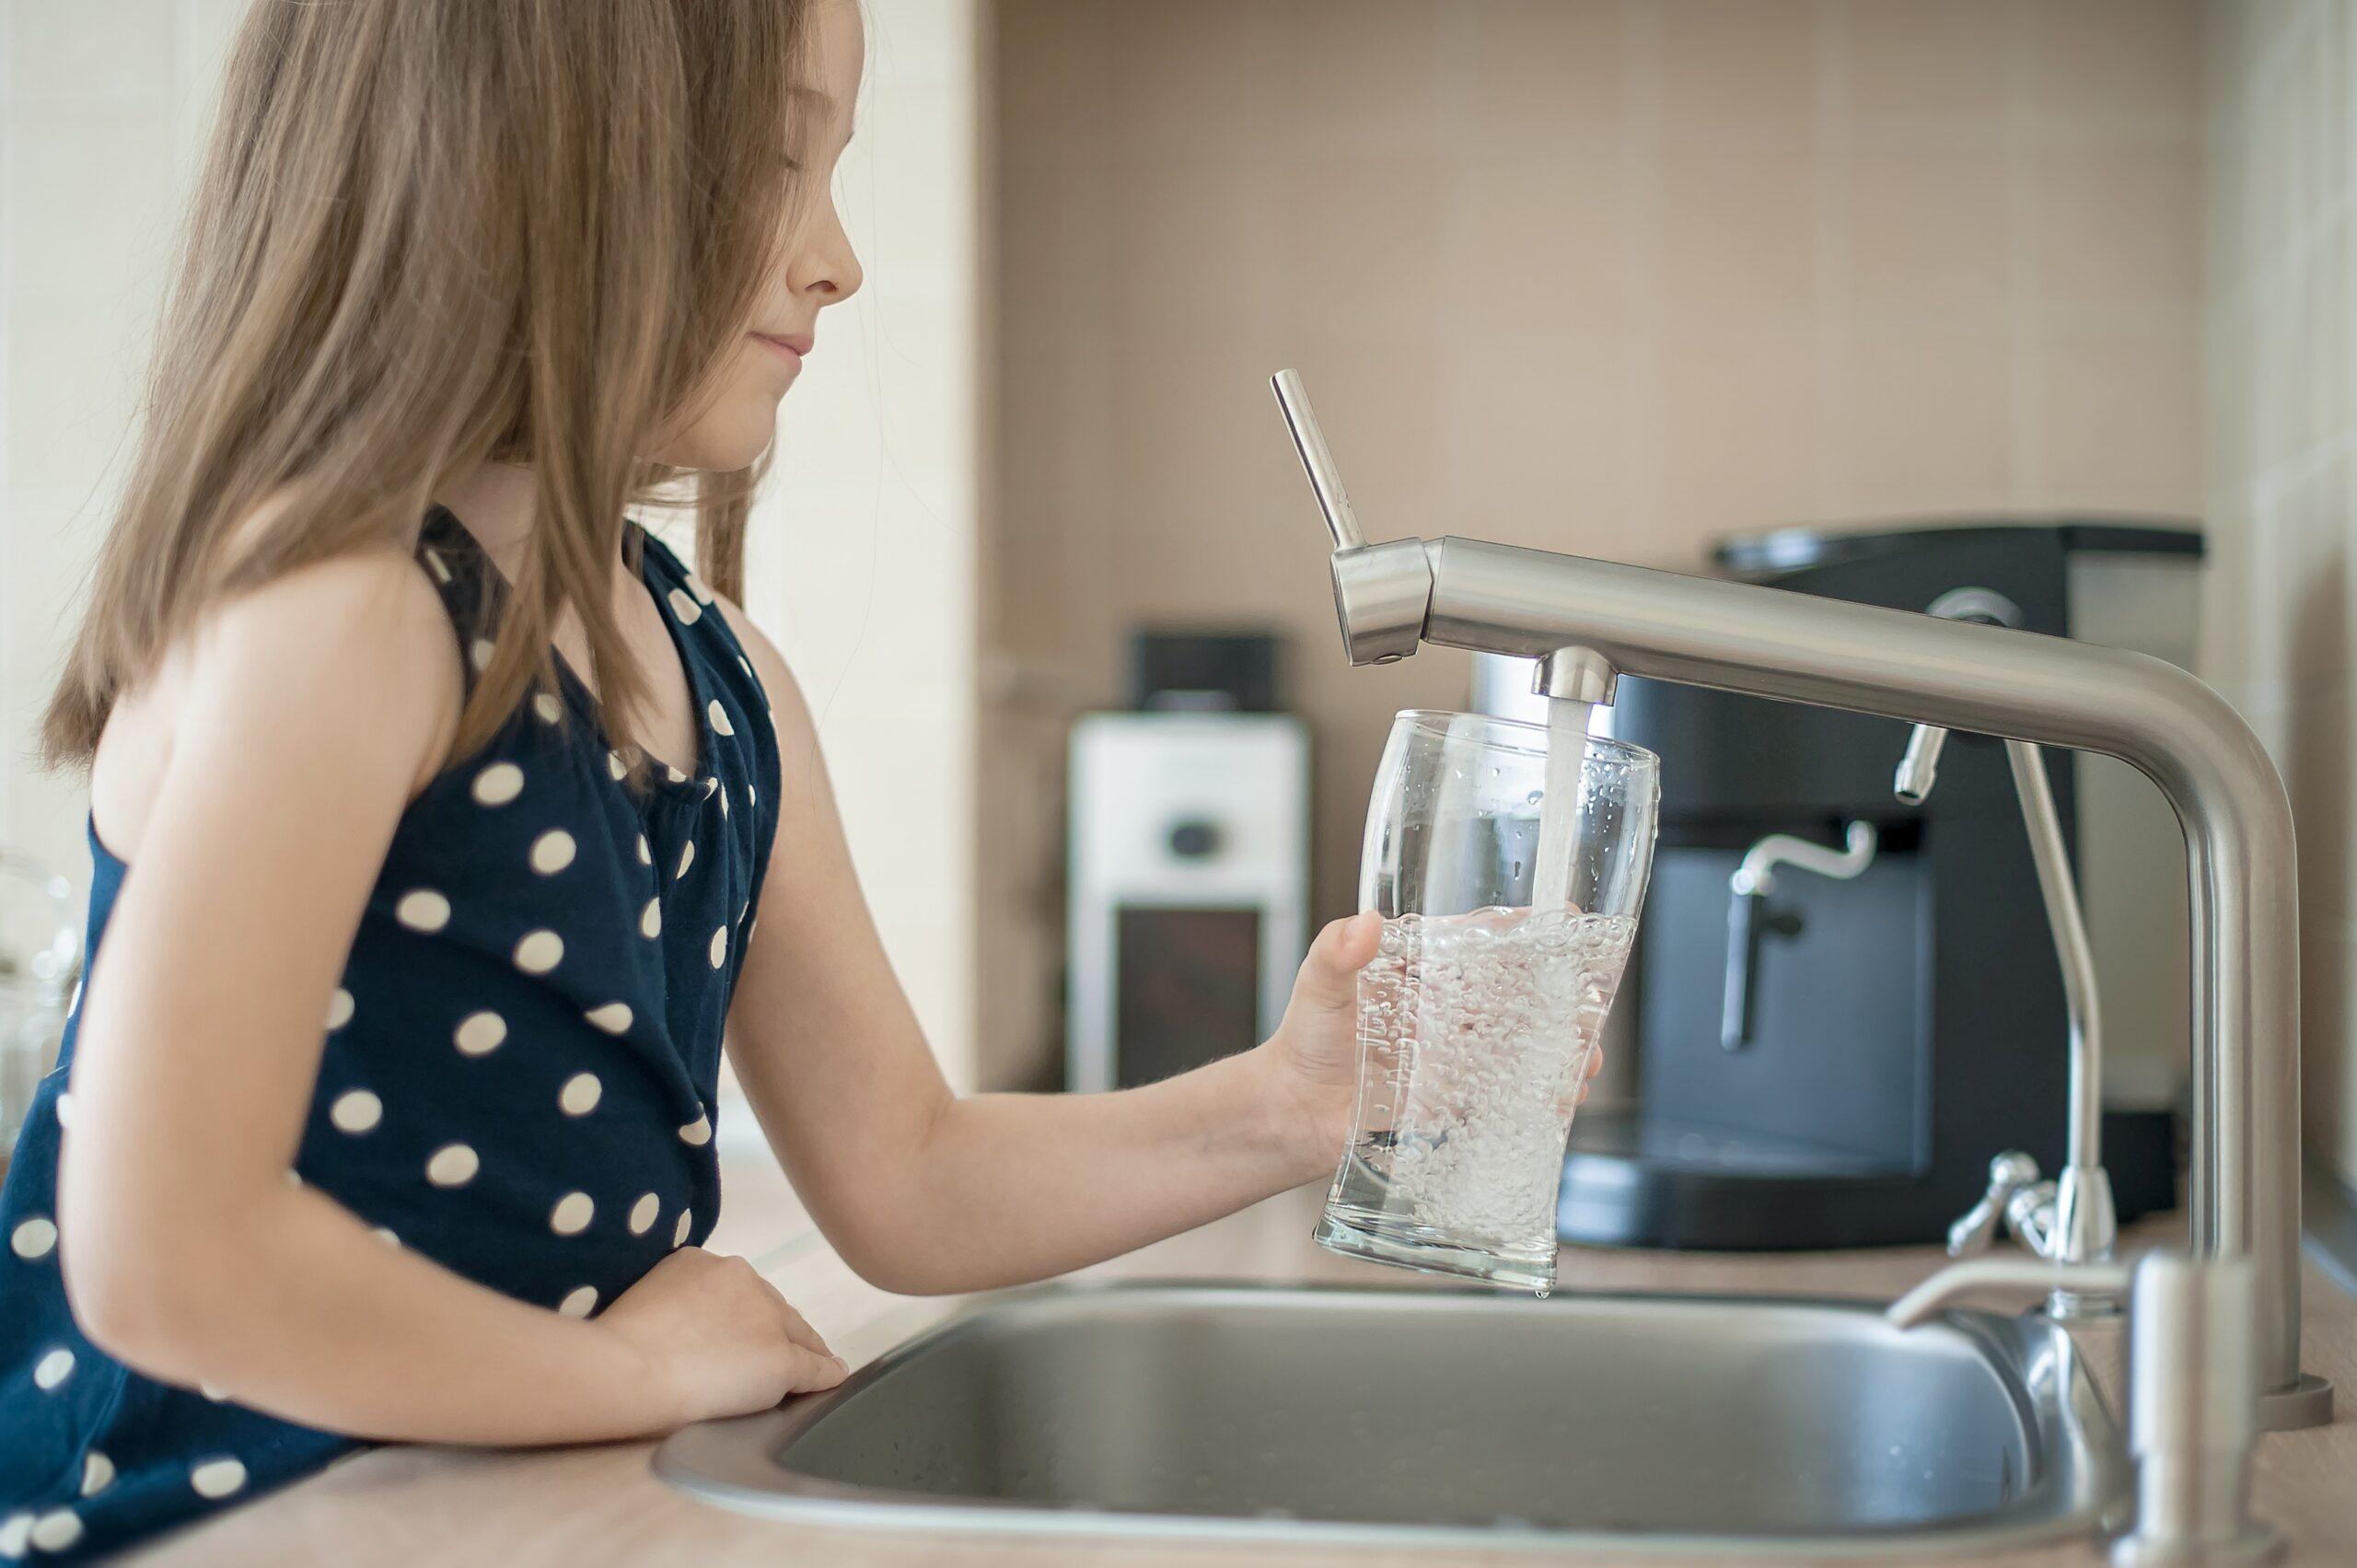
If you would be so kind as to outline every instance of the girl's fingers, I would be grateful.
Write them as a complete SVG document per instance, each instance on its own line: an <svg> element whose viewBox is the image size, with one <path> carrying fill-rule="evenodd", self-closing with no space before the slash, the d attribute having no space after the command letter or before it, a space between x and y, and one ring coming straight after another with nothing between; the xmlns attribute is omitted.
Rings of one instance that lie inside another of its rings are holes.
<svg viewBox="0 0 2357 1568"><path fill-rule="evenodd" d="M789 1392L801 1393L830 1388L842 1383L847 1375L847 1365L837 1358L795 1342L787 1348L786 1387Z"/></svg>
<svg viewBox="0 0 2357 1568"><path fill-rule="evenodd" d="M1593 1079L1598 1075L1603 1067L1604 1054L1600 1048L1591 1051L1584 1071L1585 1079Z"/></svg>

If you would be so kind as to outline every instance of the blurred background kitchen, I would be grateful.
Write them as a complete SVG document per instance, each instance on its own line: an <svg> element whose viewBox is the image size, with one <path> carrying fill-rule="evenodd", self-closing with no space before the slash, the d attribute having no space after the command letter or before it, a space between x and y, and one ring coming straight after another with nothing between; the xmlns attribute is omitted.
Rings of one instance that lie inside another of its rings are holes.
<svg viewBox="0 0 2357 1568"><path fill-rule="evenodd" d="M817 708L865 882L899 970L953 1080L970 1087L1098 1086L1248 1043L1306 930L1353 908L1368 783L1394 710L1475 703L1472 661L1435 648L1384 672L1346 669L1332 623L1322 534L1265 383L1283 365L1303 370L1371 537L1457 533L1679 570L1774 573L1850 559L1829 536L2023 524L2024 594L2084 611L2081 566L2158 573L2122 635L2196 663L2274 749L2301 823L2307 1126L2314 1156L2357 1182L2351 589L2357 387L2357 4L2300 0L869 0L871 64L844 198L869 285L831 323L794 396L753 546L749 608L781 642ZM87 873L79 781L34 770L29 738L123 464L159 285L238 0L7 0L0 8L0 842L79 889ZM1956 820L2026 865L2009 796L1975 817L1965 783L1951 819L1876 807L1887 867L1909 872L1921 933L1887 1030L1865 1014L1792 1050L1835 1076L1911 1062L1887 1093L1914 1109L1916 1142L1878 1155L1898 1172L1996 1153L2012 1107L2061 1107L2017 1074L2061 1073L2061 995L2035 899L1987 921L1928 923L1959 877L1928 847ZM2148 785L2057 764L2112 1016L2116 1109L2165 1119L2183 1079L2180 849ZM1839 837L1862 804L1823 780L1760 784L1814 743L1756 714L1759 749L1665 750L1665 789L1691 785L1686 839L1667 833L1641 985L1590 1121L1633 1116L1686 1050L1645 1002L1723 975L1725 925L1662 923L1673 846L1713 866L1756 826ZM16 877L7 914L10 1008L38 1031L68 971L45 946L50 890ZM1767 958L1819 993L1843 987L1834 904L1800 912ZM1853 576L1791 585L1898 603L1945 560L1881 540ZM1948 1016L1968 988L2013 977L2031 998L2016 1039L1981 1042ZM1883 785L1904 727L1840 733ZM1725 555L1724 542L1793 528L1800 554ZM1996 748L1962 742L1950 768L2002 778ZM1777 1133L1861 1156L1837 1124ZM1699 1144L1630 1156L1717 1160ZM1962 1131L1956 1082L1983 1078ZM1511 706L1512 671L1477 700ZM1690 713L1642 739L1693 734Z"/></svg>

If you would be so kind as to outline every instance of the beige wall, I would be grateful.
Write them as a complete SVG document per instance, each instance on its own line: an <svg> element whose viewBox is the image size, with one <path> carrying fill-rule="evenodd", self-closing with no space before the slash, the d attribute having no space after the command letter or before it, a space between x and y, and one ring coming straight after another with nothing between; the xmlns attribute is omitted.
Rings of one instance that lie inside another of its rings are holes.
<svg viewBox="0 0 2357 1568"><path fill-rule="evenodd" d="M2210 383L2209 510L2220 545L2211 575L2205 673L2253 719L2285 774L2300 830L2305 1100L2309 1147L2357 1181L2357 1031L2348 976L2357 953L2357 862L2351 855L2352 748L2351 705L2357 690L2357 647L2350 625L2352 504L2357 493L2357 236L2351 227L2357 199L2357 5L2340 0L2246 6L2219 0L2209 7L2208 76L2211 89L2207 279Z"/></svg>
<svg viewBox="0 0 2357 1568"><path fill-rule="evenodd" d="M1464 702L1466 664L1430 649L1393 671L1347 671L1331 624L1319 528L1264 387L1273 368L1302 368L1370 534L1460 532L1649 563L1695 564L1714 535L1773 524L1988 509L2200 510L2200 14L2194 0L1197 0L1164 5L999 0L995 502L983 563L983 1048L985 1071L1004 1079L1043 1059L1056 1040L1057 842L1062 726L1072 710L1120 699L1122 635L1142 619L1268 622L1291 634L1290 691L1317 730L1317 905L1327 915L1349 904L1367 780L1393 710Z"/></svg>

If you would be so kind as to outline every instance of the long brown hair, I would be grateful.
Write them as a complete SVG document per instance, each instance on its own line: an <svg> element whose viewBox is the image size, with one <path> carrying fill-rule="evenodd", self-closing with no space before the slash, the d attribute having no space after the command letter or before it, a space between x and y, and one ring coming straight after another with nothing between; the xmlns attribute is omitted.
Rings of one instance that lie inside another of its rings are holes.
<svg viewBox="0 0 2357 1568"><path fill-rule="evenodd" d="M87 762L113 705L216 600L308 563L367 545L409 545L439 482L485 459L528 463L537 480L535 519L489 664L459 724L458 755L486 741L535 683L553 679L552 636L568 609L585 628L596 683L610 712L628 712L646 688L622 644L608 588L631 502L663 491L695 505L700 573L722 592L740 595L745 520L755 473L681 475L641 458L651 437L691 401L741 325L801 200L791 110L807 41L807 0L256 0L238 34L178 275L166 303L134 468L96 568L89 604L42 730L52 762Z"/></svg>

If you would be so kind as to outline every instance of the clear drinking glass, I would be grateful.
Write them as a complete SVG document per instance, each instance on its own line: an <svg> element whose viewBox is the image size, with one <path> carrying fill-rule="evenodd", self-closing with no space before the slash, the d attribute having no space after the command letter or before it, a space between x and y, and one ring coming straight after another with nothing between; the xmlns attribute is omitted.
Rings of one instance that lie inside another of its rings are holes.
<svg viewBox="0 0 2357 1568"><path fill-rule="evenodd" d="M1315 1237L1322 1246L1357 1257L1547 1293L1554 1281L1556 1202L1573 1103L1631 947L1653 854L1659 759L1641 748L1585 734L1585 709L1563 704L1550 727L1469 714L1410 711L1398 714L1373 790L1363 852L1360 905L1384 916L1381 948L1357 982L1361 1075L1353 1129ZM1560 738L1550 780L1550 733Z"/></svg>

